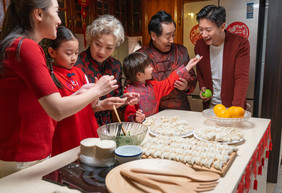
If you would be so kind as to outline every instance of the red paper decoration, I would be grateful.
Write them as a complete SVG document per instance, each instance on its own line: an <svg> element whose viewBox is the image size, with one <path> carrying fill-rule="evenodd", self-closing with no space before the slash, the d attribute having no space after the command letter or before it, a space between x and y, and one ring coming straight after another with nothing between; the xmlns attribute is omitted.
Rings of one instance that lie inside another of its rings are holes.
<svg viewBox="0 0 282 193"><path fill-rule="evenodd" d="M82 7L87 7L89 4L89 0L78 0L79 5Z"/></svg>
<svg viewBox="0 0 282 193"><path fill-rule="evenodd" d="M191 29L190 34L190 41L195 45L197 41L198 40L202 38L200 33L199 30L199 24L196 25Z"/></svg>
<svg viewBox="0 0 282 193"><path fill-rule="evenodd" d="M254 153L250 162L246 168L246 170L238 185L236 193L240 193L249 192L251 183L251 174L252 172L254 176L253 189L257 191L258 186L258 182L256 178L256 175L262 175L262 168L264 165L264 159L267 158L269 158L269 153L272 149L271 136L271 121L267 129L258 145L258 146ZM262 164L258 166L257 168L257 163ZM265 152L265 158L264 158L264 152ZM268 148L270 149L265 149Z"/></svg>
<svg viewBox="0 0 282 193"><path fill-rule="evenodd" d="M256 190L257 190L258 183L257 179L254 180L253 189Z"/></svg>
<svg viewBox="0 0 282 193"><path fill-rule="evenodd" d="M85 19L87 15L87 11L83 8L86 8L89 4L89 0L78 0L78 2L81 7L81 9L82 23L84 38L84 45L85 49L87 45L86 38L86 24Z"/></svg>
<svg viewBox="0 0 282 193"><path fill-rule="evenodd" d="M258 175L262 175L262 166L259 166L258 171Z"/></svg>
<svg viewBox="0 0 282 193"><path fill-rule="evenodd" d="M237 21L238 22L234 22L229 25L226 29L228 31L232 33L240 35L246 38L250 37L249 36L249 29L247 25L245 23Z"/></svg>
<svg viewBox="0 0 282 193"><path fill-rule="evenodd" d="M85 19L87 15L87 11L83 8L81 10L81 15L83 19Z"/></svg>

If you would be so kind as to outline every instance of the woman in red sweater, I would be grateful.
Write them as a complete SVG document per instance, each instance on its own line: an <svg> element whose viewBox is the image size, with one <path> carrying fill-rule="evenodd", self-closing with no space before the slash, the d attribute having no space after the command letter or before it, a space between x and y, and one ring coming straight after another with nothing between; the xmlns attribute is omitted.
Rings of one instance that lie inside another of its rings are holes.
<svg viewBox="0 0 282 193"><path fill-rule="evenodd" d="M51 153L52 139L55 127L54 120L58 121L70 116L82 109L94 100L117 88L116 81L113 76L106 76L102 78L94 85L87 85L77 92L70 96L62 97L51 78L46 62L43 50L38 44L43 38L55 39L57 27L62 23L58 15L58 5L57 0L11 0L5 17L0 40L0 146L0 178L46 159Z"/></svg>

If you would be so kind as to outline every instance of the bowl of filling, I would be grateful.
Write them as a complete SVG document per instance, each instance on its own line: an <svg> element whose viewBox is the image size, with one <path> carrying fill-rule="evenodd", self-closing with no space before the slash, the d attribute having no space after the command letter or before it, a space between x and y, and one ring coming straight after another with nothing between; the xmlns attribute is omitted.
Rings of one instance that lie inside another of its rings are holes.
<svg viewBox="0 0 282 193"><path fill-rule="evenodd" d="M117 143L117 147L127 145L140 145L143 141L148 131L148 127L142 124L133 122L122 122L121 124L119 123L113 123L107 124L102 126L97 129L97 132L101 140L113 140ZM121 127L123 127L125 134L123 134Z"/></svg>

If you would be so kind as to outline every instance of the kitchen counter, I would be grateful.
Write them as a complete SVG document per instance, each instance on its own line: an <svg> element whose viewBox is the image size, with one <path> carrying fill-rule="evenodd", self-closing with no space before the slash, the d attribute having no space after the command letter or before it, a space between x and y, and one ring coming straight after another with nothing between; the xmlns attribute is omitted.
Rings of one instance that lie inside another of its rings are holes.
<svg viewBox="0 0 282 193"><path fill-rule="evenodd" d="M77 190L71 189L48 182L40 179L45 175L66 165L76 160L80 149L78 147L56 156L39 164L10 175L4 178L0 179L0 193L11 193L13 192L22 193L55 193L76 192L80 192ZM219 183L214 190L209 192L223 193L236 192L238 184L240 181L249 163L252 159L252 155L256 150L269 125L270 119L252 118L241 124L242 129L246 140L242 145L238 145L239 151L234 161L224 177L219 179ZM178 115L180 119L187 120L195 128L199 128L205 125L215 124L206 120L202 115L202 113L197 112L174 110L166 110L152 116L173 116ZM264 167L262 167L262 175L257 175L258 185L257 192L266 192L267 159L265 159Z"/></svg>

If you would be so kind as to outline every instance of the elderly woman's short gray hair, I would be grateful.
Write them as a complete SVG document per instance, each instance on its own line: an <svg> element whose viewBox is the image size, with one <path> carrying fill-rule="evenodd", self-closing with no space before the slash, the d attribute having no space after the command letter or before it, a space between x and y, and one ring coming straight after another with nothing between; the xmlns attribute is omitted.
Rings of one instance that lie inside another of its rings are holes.
<svg viewBox="0 0 282 193"><path fill-rule="evenodd" d="M91 23L93 24L88 25L86 31L86 38L88 43L90 43L93 37L98 37L105 34L113 34L115 38L116 42L116 47L119 47L124 41L124 29L120 21L113 16L111 15L106 14L100 16Z"/></svg>

